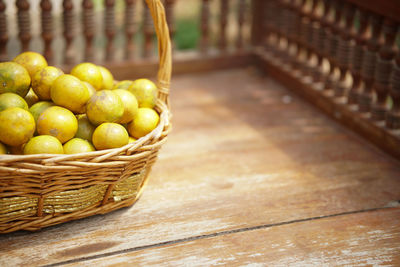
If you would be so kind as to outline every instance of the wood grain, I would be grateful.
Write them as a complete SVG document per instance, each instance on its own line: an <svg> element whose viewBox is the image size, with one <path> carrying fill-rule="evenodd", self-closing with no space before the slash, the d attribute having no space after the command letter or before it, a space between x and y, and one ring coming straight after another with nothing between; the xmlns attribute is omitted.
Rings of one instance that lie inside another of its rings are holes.
<svg viewBox="0 0 400 267"><path fill-rule="evenodd" d="M33 266L57 263L110 253L182 239L268 224L273 224L335 214L383 207L400 199L400 164L358 136L337 124L281 86L250 68L188 75L176 77L172 83L172 105L174 128L157 161L150 176L150 181L141 198L133 207L56 226L33 233L19 232L0 236L0 265L28 265Z"/></svg>
<svg viewBox="0 0 400 267"><path fill-rule="evenodd" d="M241 266L245 265L260 266L374 266L388 265L393 266L400 265L400 209L385 210L334 217L279 226L268 227L235 233L223 234L213 237L200 238L196 240L130 252L109 257L71 264L66 266L171 266Z"/></svg>

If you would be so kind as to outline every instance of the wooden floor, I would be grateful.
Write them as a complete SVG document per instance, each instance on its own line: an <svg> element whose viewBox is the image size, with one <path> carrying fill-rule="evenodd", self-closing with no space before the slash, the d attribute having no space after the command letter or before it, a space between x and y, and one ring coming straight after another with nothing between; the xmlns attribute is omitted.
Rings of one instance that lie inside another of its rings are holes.
<svg viewBox="0 0 400 267"><path fill-rule="evenodd" d="M245 69L179 76L173 79L172 98L174 128L154 167L148 184L140 200L132 207L106 214L51 227L34 233L18 232L0 236L0 266L70 265L75 266L145 266L154 265L177 266L204 266L223 265L280 266L297 265L332 266L343 265L358 266L386 264L400 266L400 163L385 154L355 134L334 122L272 80L250 68Z"/></svg>

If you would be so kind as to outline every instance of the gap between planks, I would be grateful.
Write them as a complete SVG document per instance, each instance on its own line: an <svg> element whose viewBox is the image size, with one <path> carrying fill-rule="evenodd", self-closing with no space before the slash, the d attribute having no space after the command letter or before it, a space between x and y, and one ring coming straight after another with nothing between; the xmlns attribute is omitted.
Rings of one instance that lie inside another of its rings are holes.
<svg viewBox="0 0 400 267"><path fill-rule="evenodd" d="M138 251L147 249L154 248L197 240L210 238L220 236L244 232L286 225L329 218L349 215L363 213L371 212L388 209L399 206L400 204L400 200L393 204L388 206L377 208L366 209L339 213L329 215L319 216L275 223L259 225L257 226L241 228L232 230L222 231L205 235L201 235L179 239L167 241L159 243L131 248L127 249L119 250L111 252L99 254L91 256L78 258L69 260L47 265L43 265L42 267L53 267L82 262L97 259Z"/></svg>

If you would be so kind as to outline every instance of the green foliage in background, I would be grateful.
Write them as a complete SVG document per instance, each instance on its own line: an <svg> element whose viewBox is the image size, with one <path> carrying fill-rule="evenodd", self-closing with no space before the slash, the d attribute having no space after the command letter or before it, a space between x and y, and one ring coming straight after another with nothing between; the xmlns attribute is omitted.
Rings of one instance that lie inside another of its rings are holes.
<svg viewBox="0 0 400 267"><path fill-rule="evenodd" d="M192 49L196 48L200 37L200 28L196 19L186 18L180 18L182 19L177 19L176 24L176 31L174 39L176 47L179 50L185 50Z"/></svg>
<svg viewBox="0 0 400 267"><path fill-rule="evenodd" d="M181 50L185 50L196 49L197 45L200 38L200 27L197 16L187 16L187 14L176 14L175 20L175 24L176 30L174 38L176 49ZM121 0L117 0L115 4L116 14L123 14L125 6L125 2ZM104 7L104 0L93 0L95 10L101 11ZM141 42L142 40L141 34L138 34L136 41ZM138 32L142 32L142 23L139 23L138 28Z"/></svg>

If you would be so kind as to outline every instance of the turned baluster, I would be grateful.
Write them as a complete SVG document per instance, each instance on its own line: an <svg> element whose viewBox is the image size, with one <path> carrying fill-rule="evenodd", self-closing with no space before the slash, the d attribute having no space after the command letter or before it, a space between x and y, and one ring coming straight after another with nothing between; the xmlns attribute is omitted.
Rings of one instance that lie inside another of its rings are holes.
<svg viewBox="0 0 400 267"><path fill-rule="evenodd" d="M221 52L225 52L227 47L226 24L227 26L228 12L229 8L228 4L228 0L220 0L220 22L219 27L220 25L220 29L219 38L220 36L219 43L219 48Z"/></svg>
<svg viewBox="0 0 400 267"><path fill-rule="evenodd" d="M342 12L343 6L340 2L336 0L332 6L335 12L333 21L329 21L329 31L327 31L327 40L326 38L327 43L325 45L327 46L329 53L328 57L329 61L329 72L326 80L325 86L325 90L330 90L335 88L336 80L335 75L335 71L337 67L337 54L339 39L340 23L342 16Z"/></svg>
<svg viewBox="0 0 400 267"><path fill-rule="evenodd" d="M301 50L298 50L298 54L297 54L299 62L301 63L299 66L299 70L301 71L304 76L308 74L306 64L307 66L307 60L309 56L308 51L309 53L309 44L308 42L310 30L309 26L310 22L309 15L309 11L307 5L307 0L300 0L300 5L298 6L299 10L299 42L305 57L304 59L301 59ZM313 0L312 5L314 2Z"/></svg>
<svg viewBox="0 0 400 267"><path fill-rule="evenodd" d="M265 11L265 6L268 2L261 0L250 0L251 15L250 40L249 40L251 44L259 49L263 46L266 34L267 36L265 20L266 22ZM243 4L244 4L243 10L238 12L243 12L243 19L247 21L247 9L248 7L245 0ZM241 4L240 1L242 0L235 0L239 2L239 9ZM238 19L240 17L240 13L239 15ZM238 30L241 31L241 29Z"/></svg>
<svg viewBox="0 0 400 267"><path fill-rule="evenodd" d="M267 1L264 3L263 12L263 28L264 36L262 40L262 42L265 48L265 52L266 52L268 56L272 56L274 50L274 46L272 44L272 40L274 32L273 24L273 20L271 19L272 15L272 1Z"/></svg>
<svg viewBox="0 0 400 267"><path fill-rule="evenodd" d="M301 39L300 29L301 23L300 24L301 18L301 8L302 8L298 1L294 0L290 0L289 4L289 8L291 11L290 24L291 22L291 30L290 38L293 45L293 49L294 51L292 55L291 56L289 63L291 68L295 71L299 70L300 68L300 57L302 49L303 49Z"/></svg>
<svg viewBox="0 0 400 267"><path fill-rule="evenodd" d="M333 11L333 6L331 0L323 0L324 6L324 14L321 21L321 44L319 45L321 48L321 53L324 59L321 61L327 60L329 63L329 70L326 74L321 65L321 75L322 73L321 79L325 84L323 90L329 90L333 87L329 78L333 73L334 69L331 68L330 53L330 40L332 36L332 32L333 18L332 19Z"/></svg>
<svg viewBox="0 0 400 267"><path fill-rule="evenodd" d="M273 15L271 19L273 20L273 25L275 36L275 54L277 57L276 59L281 61L285 61L285 58L286 52L283 45L285 40L284 27L284 25L282 25L284 14L283 0L277 0L272 3L272 5Z"/></svg>
<svg viewBox="0 0 400 267"><path fill-rule="evenodd" d="M360 25L357 33L355 36L355 45L353 46L353 50L351 54L351 70L353 78L353 83L349 93L349 97L348 102L350 104L357 104L361 93L361 83L362 85L361 72L362 64L366 48L366 44L368 39L368 14L364 9L359 9L359 15L360 13L359 19Z"/></svg>
<svg viewBox="0 0 400 267"><path fill-rule="evenodd" d="M288 55L289 53L288 61L289 67L293 69L297 69L298 65L296 64L295 55L293 55L293 49L297 49L299 36L298 34L297 15L295 0L288 0L287 3L287 8L288 16L287 14L288 32L287 38L288 40Z"/></svg>
<svg viewBox="0 0 400 267"><path fill-rule="evenodd" d="M93 2L92 0L83 0L82 5L83 10L82 15L83 31L85 39L85 60L88 61L94 61L93 45L93 41L95 34L94 16L94 12L93 7L94 7Z"/></svg>
<svg viewBox="0 0 400 267"><path fill-rule="evenodd" d="M322 14L320 15L316 12L313 13L313 17L311 18L313 22L312 24L313 34L312 38L313 42L312 41L314 53L316 57L317 62L312 71L312 77L314 82L318 83L322 81L322 68L324 53L323 54L324 49L325 37L326 39L325 31L323 23L324 23L324 18L328 17L330 9L330 6L321 6L322 2L321 0L315 0L318 2L315 4L323 10Z"/></svg>
<svg viewBox="0 0 400 267"><path fill-rule="evenodd" d="M293 64L294 69L298 69L300 71L304 71L302 61L302 51L306 49L305 35L307 30L305 26L302 22L305 16L306 0L300 0L300 2L297 1L295 4L295 8L297 12L296 19L297 30L296 39L297 48L294 61L294 66Z"/></svg>
<svg viewBox="0 0 400 267"><path fill-rule="evenodd" d="M115 4L115 0L106 0L105 3L105 18L104 16L105 22L105 34L107 38L106 53L106 61L113 61L114 59L114 39L116 31L115 30L115 12L114 8Z"/></svg>
<svg viewBox="0 0 400 267"><path fill-rule="evenodd" d="M173 41L174 37L176 31L175 26L174 8L175 2L176 0L165 0L165 6L166 18L169 29L170 37L172 44L173 45L174 45Z"/></svg>
<svg viewBox="0 0 400 267"><path fill-rule="evenodd" d="M384 42L379 51L376 64L375 73L375 79L373 87L375 91L377 96L376 101L373 105L371 111L372 119L376 121L384 120L388 109L386 103L389 91L390 83L390 78L391 72L393 68L393 60L396 55L397 50L396 48L395 41L397 32L398 24L390 19L385 19L383 23L383 27L382 29L384 38Z"/></svg>
<svg viewBox="0 0 400 267"><path fill-rule="evenodd" d="M125 29L125 34L126 38L125 45L125 59L128 60L132 60L134 57L135 46L134 43L134 36L136 32L135 15L135 4L136 0L125 0L125 15L124 19Z"/></svg>
<svg viewBox="0 0 400 267"><path fill-rule="evenodd" d="M52 4L50 0L42 0L40 4L42 12L41 15L42 36L44 43L44 50L43 54L44 56L47 60L49 64L53 64L53 53L51 45L52 44L53 36L53 20L51 11L52 9Z"/></svg>
<svg viewBox="0 0 400 267"><path fill-rule="evenodd" d="M145 0L143 0L144 12L143 18L144 22L144 41L143 58L147 58L152 56L153 48L153 34L154 36L153 22L151 16L150 11L146 4Z"/></svg>
<svg viewBox="0 0 400 267"><path fill-rule="evenodd" d="M340 98L345 97L348 89L346 82L346 75L350 65L350 54L352 47L352 37L354 37L354 22L355 6L349 3L345 3L344 10L344 17L345 21L339 31L339 35L340 39L338 44L337 63L340 73L339 79L336 85L334 93L335 96ZM342 100L345 101L345 99Z"/></svg>
<svg viewBox="0 0 400 267"><path fill-rule="evenodd" d="M310 63L312 55L311 42L312 33L311 24L311 19L310 19L316 8L316 1L312 0L311 5L311 9L308 9L306 0L301 0L298 9L299 13L298 22L298 29L299 33L297 53L296 58L299 63L299 69L304 76L310 75ZM301 58L302 50L304 53L304 59Z"/></svg>
<svg viewBox="0 0 400 267"><path fill-rule="evenodd" d="M285 0L277 0L275 5L274 18L274 23L277 40L276 46L277 48L277 55L279 59L282 63L287 63L288 59L287 42L287 23L286 16L287 10Z"/></svg>
<svg viewBox="0 0 400 267"><path fill-rule="evenodd" d="M239 0L238 7L238 32L236 46L238 50L242 50L243 48L243 44L244 40L243 35L243 28L245 21L246 8L246 4L245 0Z"/></svg>
<svg viewBox="0 0 400 267"><path fill-rule="evenodd" d="M200 51L205 54L208 50L209 42L209 16L210 12L209 5L209 0L202 0L201 15L201 34L200 47Z"/></svg>
<svg viewBox="0 0 400 267"><path fill-rule="evenodd" d="M0 62L8 61L7 52L8 33L7 26L6 6L3 0L0 0Z"/></svg>
<svg viewBox="0 0 400 267"><path fill-rule="evenodd" d="M318 4L317 0L311 0L311 6L310 10L306 11L305 10L305 15L302 21L303 25L302 24L302 29L304 26L305 32L304 40L305 52L305 59L303 73L304 75L308 76L312 75L313 70L314 66L313 65L312 58L314 54L314 45L313 34L314 28L313 30L314 21L316 17L317 5Z"/></svg>
<svg viewBox="0 0 400 267"><path fill-rule="evenodd" d="M267 35L264 41L265 41L266 47L270 57L276 59L278 58L278 53L279 33L277 32L276 13L277 12L278 12L277 4L277 0L273 0L269 1L266 1L265 10L265 16L267 32Z"/></svg>
<svg viewBox="0 0 400 267"><path fill-rule="evenodd" d="M398 55L396 60L395 63L391 77L391 81L390 94L392 98L393 103L393 107L392 108L387 115L386 122L387 127L391 129L400 129L400 55Z"/></svg>
<svg viewBox="0 0 400 267"><path fill-rule="evenodd" d="M21 43L21 51L25 51L29 50L29 46L31 38L30 25L30 16L29 12L30 6L29 1L25 0L17 0L16 5L18 9L17 17L18 17L19 38Z"/></svg>
<svg viewBox="0 0 400 267"><path fill-rule="evenodd" d="M283 42L282 51L282 58L285 63L290 65L291 62L290 53L292 45L291 32L291 6L288 0L280 0L280 10L281 8L280 24L281 34Z"/></svg>
<svg viewBox="0 0 400 267"><path fill-rule="evenodd" d="M75 35L76 26L75 25L75 18L73 10L74 6L73 5L73 1L71 0L64 0L63 3L63 21L64 29L63 33L65 41L64 63L69 64L74 64L75 62L75 55L76 57L75 51L73 46L73 42Z"/></svg>
<svg viewBox="0 0 400 267"><path fill-rule="evenodd" d="M361 71L361 77L364 82L364 89L360 96L359 101L359 112L369 112L370 110L373 98L373 88L375 68L376 63L379 49L381 44L381 38L382 18L379 16L371 13L370 18L371 23L372 27L372 35L367 42L367 48L364 54L362 66Z"/></svg>
<svg viewBox="0 0 400 267"><path fill-rule="evenodd" d="M279 60L280 52L280 46L281 38L279 28L279 21L280 11L277 0L270 0L272 1L267 1L268 15L267 19L268 21L267 25L269 25L269 38L268 42L271 53L272 58L276 61L277 60Z"/></svg>

